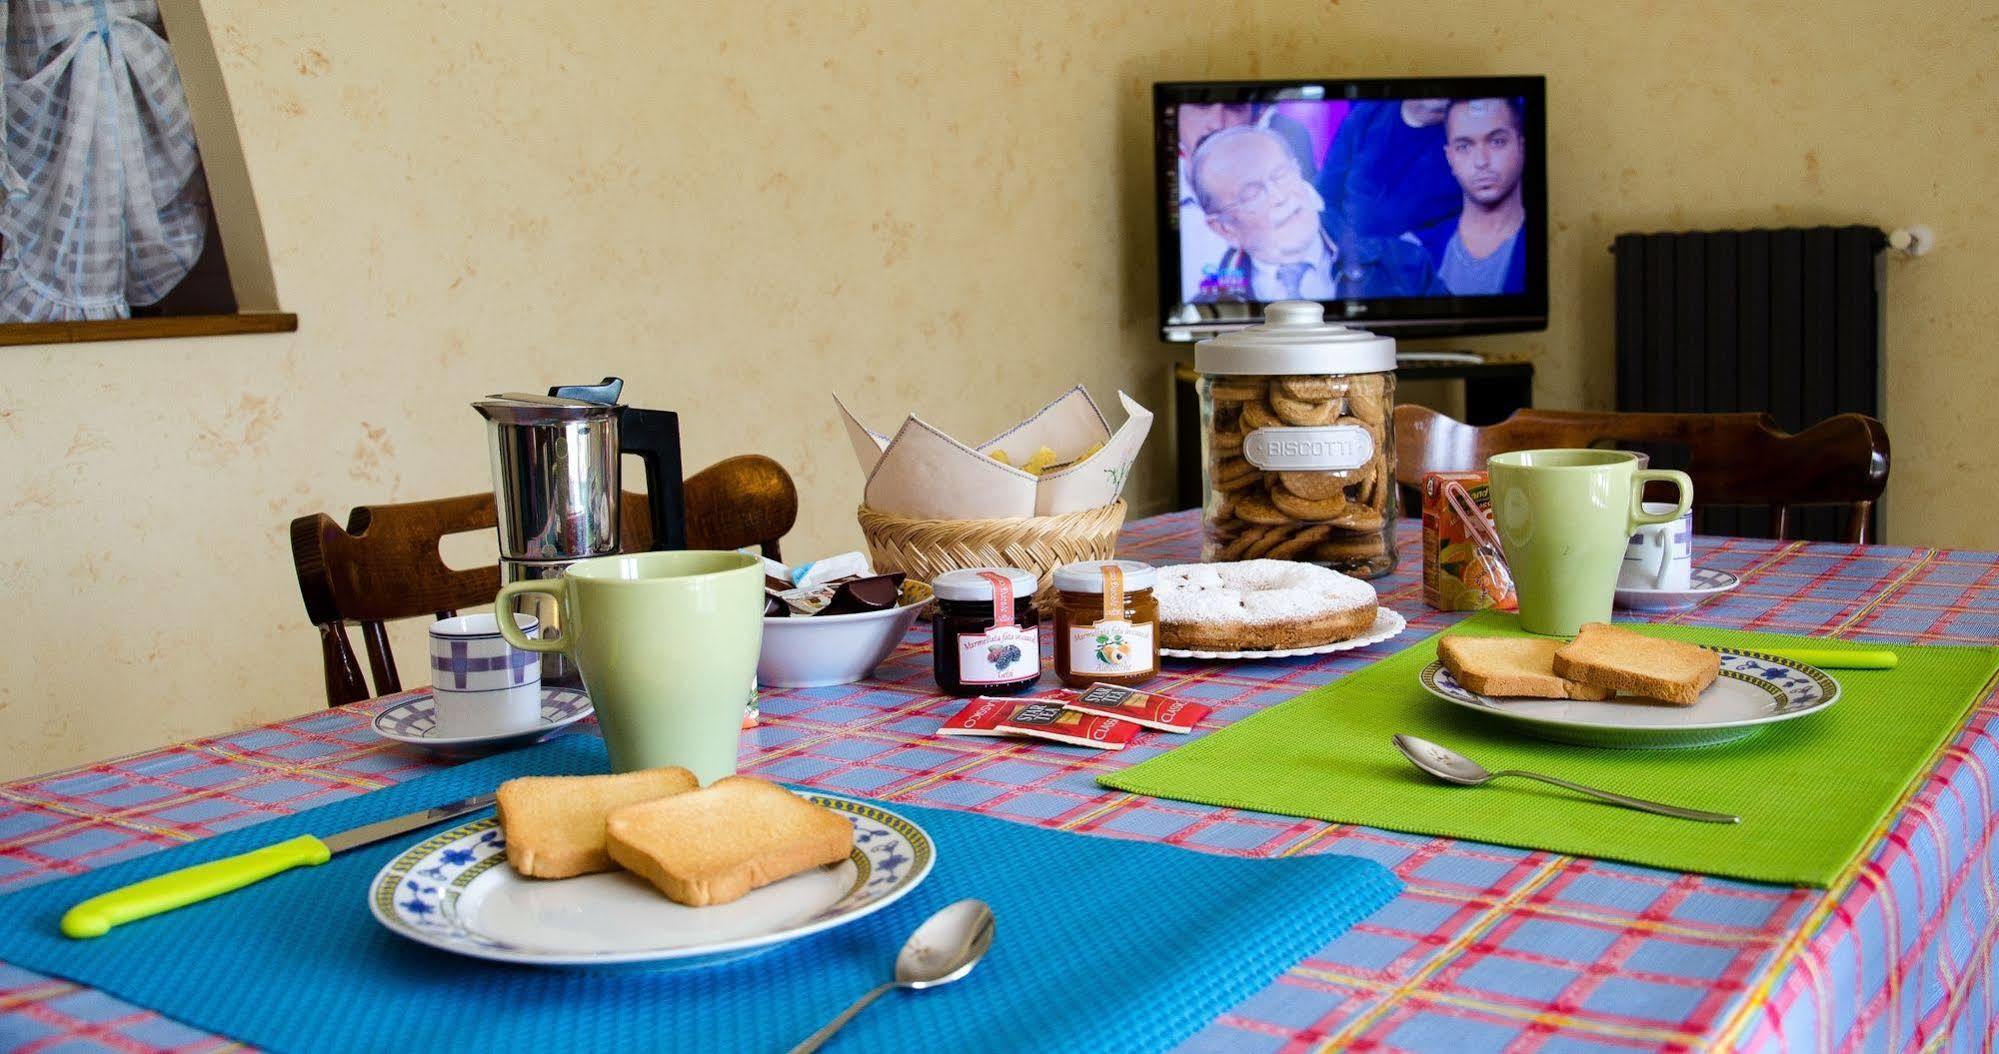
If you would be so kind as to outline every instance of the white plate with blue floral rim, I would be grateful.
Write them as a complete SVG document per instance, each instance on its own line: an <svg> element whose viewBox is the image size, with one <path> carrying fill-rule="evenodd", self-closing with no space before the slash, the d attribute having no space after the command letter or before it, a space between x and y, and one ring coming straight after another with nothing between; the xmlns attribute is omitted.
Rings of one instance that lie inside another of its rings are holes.
<svg viewBox="0 0 1999 1054"><path fill-rule="evenodd" d="M499 734L463 737L444 737L437 734L434 703L431 696L426 694L394 704L377 714L372 723L374 731L385 738L448 754L485 752L531 745L592 714L593 706L585 693L571 689L544 687L541 694L541 710L535 726Z"/></svg>
<svg viewBox="0 0 1999 1054"><path fill-rule="evenodd" d="M1379 606L1375 620L1363 633L1348 639L1317 646L1286 649L1222 651L1162 648L1158 651L1162 657L1219 660L1257 660L1326 654L1358 649L1393 638L1405 630L1407 625L1406 619L1398 613L1384 606Z"/></svg>
<svg viewBox="0 0 1999 1054"><path fill-rule="evenodd" d="M1513 723L1523 732L1542 738L1579 745L1630 748L1668 748L1712 745L1744 737L1768 725L1821 712L1839 700L1841 687L1833 677L1813 666L1752 651L1713 649L1721 655L1721 673L1692 706L1639 701L1631 697L1610 701L1491 697L1470 691L1457 683L1440 661L1432 661L1419 675L1423 688L1448 702Z"/></svg>
<svg viewBox="0 0 1999 1054"><path fill-rule="evenodd" d="M866 916L900 899L929 875L937 855L925 830L903 817L868 803L809 793L802 796L843 815L854 827L854 845L846 860L786 878L726 904L695 908L671 901L646 881L622 870L558 880L523 878L506 864L505 839L496 815L460 825L412 846L385 866L371 882L368 897L373 916L392 932L439 949L478 958L526 965L580 967L650 964L655 969L693 968L744 958Z"/></svg>
<svg viewBox="0 0 1999 1054"><path fill-rule="evenodd" d="M1688 588L1680 590L1630 587L1617 587L1614 594L1615 605L1623 609L1655 612L1685 610L1710 597L1734 590L1740 585L1740 579L1732 573L1715 568L1697 567L1691 571Z"/></svg>

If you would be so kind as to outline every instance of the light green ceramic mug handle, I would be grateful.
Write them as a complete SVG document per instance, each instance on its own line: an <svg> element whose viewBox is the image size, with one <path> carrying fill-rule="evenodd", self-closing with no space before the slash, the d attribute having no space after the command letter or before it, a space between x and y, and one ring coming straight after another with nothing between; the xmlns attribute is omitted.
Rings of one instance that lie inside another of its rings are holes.
<svg viewBox="0 0 1999 1054"><path fill-rule="evenodd" d="M1675 470L1655 470L1645 469L1634 472L1631 502L1632 531L1638 526L1669 523L1677 520L1689 511L1693 495L1693 483L1686 473ZM1673 511L1660 514L1647 514L1643 508L1644 483L1654 480L1673 482L1678 490L1678 499Z"/></svg>
<svg viewBox="0 0 1999 1054"><path fill-rule="evenodd" d="M504 585L496 596L495 609L500 616L496 620L502 636L514 648L539 653L562 653L570 641L574 629L567 618L560 617L564 587L562 580L525 580ZM521 630L516 620L506 615L512 611L511 599L527 593L537 593L547 595L557 608L557 623L563 627L561 636L551 639L528 638Z"/></svg>

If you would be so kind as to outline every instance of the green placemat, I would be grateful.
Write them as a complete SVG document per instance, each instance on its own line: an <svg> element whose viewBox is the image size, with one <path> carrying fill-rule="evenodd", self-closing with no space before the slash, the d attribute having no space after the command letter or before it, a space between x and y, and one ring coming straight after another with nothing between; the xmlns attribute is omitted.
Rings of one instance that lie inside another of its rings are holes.
<svg viewBox="0 0 1999 1054"><path fill-rule="evenodd" d="M1746 739L1712 747L1659 750L1592 749L1532 739L1501 722L1436 699L1418 685L1418 672L1436 657L1435 636L1393 656L1132 768L1100 777L1103 786L1146 795L1557 852L1757 881L1828 887L1873 840L1877 828L1961 722L1999 667L1999 648L1897 646L1693 627L1629 625L1647 635L1748 649L1793 647L1888 648L1900 656L1893 671L1835 670L1844 697L1824 713L1772 726ZM1638 796L1741 815L1740 825L1724 826L1669 819L1595 802L1533 781L1508 778L1477 789L1442 784L1414 769L1390 742L1398 731L1434 740L1494 769L1527 768ZM1451 631L1522 636L1511 615L1485 613Z"/></svg>

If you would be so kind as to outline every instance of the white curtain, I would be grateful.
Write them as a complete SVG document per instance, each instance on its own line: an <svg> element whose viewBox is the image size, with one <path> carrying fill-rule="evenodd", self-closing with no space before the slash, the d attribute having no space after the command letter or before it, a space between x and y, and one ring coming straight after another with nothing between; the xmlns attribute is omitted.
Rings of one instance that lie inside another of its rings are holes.
<svg viewBox="0 0 1999 1054"><path fill-rule="evenodd" d="M195 264L203 249L209 205L187 101L153 0L0 0L0 29L4 29L4 156L0 156L0 239L0 322L127 318L133 305L153 304L172 290Z"/></svg>

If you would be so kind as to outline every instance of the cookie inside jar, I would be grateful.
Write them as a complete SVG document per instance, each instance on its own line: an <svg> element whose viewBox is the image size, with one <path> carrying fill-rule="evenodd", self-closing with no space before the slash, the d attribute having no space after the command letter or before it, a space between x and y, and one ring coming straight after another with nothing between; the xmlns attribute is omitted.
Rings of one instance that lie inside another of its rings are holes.
<svg viewBox="0 0 1999 1054"><path fill-rule="evenodd" d="M1394 340L1324 321L1322 304L1292 300L1268 305L1264 324L1201 342L1195 355L1200 382L1205 493L1203 560L1212 562L1270 558L1314 562L1363 578L1392 572L1397 498L1391 417L1394 400Z"/></svg>

